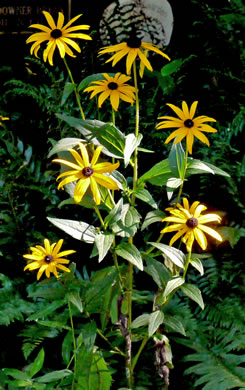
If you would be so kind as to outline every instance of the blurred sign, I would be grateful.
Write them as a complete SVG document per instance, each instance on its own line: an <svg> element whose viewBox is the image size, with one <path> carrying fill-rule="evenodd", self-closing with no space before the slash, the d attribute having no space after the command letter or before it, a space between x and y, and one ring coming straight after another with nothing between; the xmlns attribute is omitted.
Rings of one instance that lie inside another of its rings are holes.
<svg viewBox="0 0 245 390"><path fill-rule="evenodd" d="M102 42L105 46L126 40L131 31L136 31L138 36L142 41L164 46L168 45L170 40L173 28L173 16L171 7L167 0L119 0L111 3L104 11L100 24L100 32Z"/></svg>
<svg viewBox="0 0 245 390"><path fill-rule="evenodd" d="M71 0L50 0L52 1L44 0L0 0L0 33L22 33L28 31L29 26L34 23L38 23L45 24L45 19L42 13L43 9L49 12L54 16L56 22L56 17L59 12L63 12L66 16L70 15Z"/></svg>

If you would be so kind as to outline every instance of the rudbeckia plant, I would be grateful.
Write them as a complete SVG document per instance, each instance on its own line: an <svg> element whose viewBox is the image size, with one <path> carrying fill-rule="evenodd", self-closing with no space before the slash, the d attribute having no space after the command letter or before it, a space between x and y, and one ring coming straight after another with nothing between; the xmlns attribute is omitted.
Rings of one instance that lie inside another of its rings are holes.
<svg viewBox="0 0 245 390"><path fill-rule="evenodd" d="M203 309L204 305L200 289L186 278L204 267L200 255L219 245L223 238L218 227L222 225L222 210L217 209L217 204L206 204L205 199L198 200L200 195L197 188L193 199L186 191L186 182L192 180L192 174L228 174L205 161L201 161L193 157L200 144L194 138L209 146L209 139L202 133L214 133L218 131L205 122L217 122L213 117L196 114L197 100L189 106L184 100L180 109L178 101L168 105L178 117L168 116L167 112L159 118L161 122L155 126L157 117L153 117L148 131L175 129L166 139L163 149L168 150L169 156L144 170L148 156L142 140L145 114L141 109L140 101L142 88L148 88L143 68L154 71L147 54L161 55L160 61L170 61L170 57L154 44L131 38L127 41L100 49L98 55L113 54L106 62L106 70L88 76L79 83L73 83L80 115L72 116L60 110L57 115L61 124L66 126L66 136L53 142L48 157L56 170L55 174L61 199L59 214L63 213L62 206L66 205L66 218L48 217L49 222L64 233L90 246L91 255L89 259L83 250L77 251L75 264L64 258L75 251L71 250L60 252L63 239L51 245L48 239L44 239L44 247L38 245L30 248L32 253L23 256L30 261L24 270L38 270L37 279L54 276L54 281L63 292L69 306L70 326L64 325L62 329L66 332L62 350L64 355L69 345L69 357L66 361L67 367L63 378L71 389L110 390L114 375L108 366L111 357L125 363L126 380L119 380L129 389L136 389L137 383L135 372L146 344L155 345L163 359L155 364L165 387L169 382L169 370L173 367L169 336L165 331L165 325L173 331L185 334L185 323L178 314L169 315L168 306L175 294L189 297ZM28 37L27 43L32 43L31 52L36 56L42 43L48 41L42 57L53 65L53 55L56 48L62 58L74 55L69 46L80 52L75 39L91 39L79 31L88 29L87 25L70 26L81 16L76 16L64 25L64 16L60 13L56 24L49 13L43 12L49 26L35 25L30 26L42 30ZM110 65L115 66L126 57L126 75L119 73L106 73ZM118 129L118 117L123 116L126 108L132 117L127 127ZM138 281L148 279L155 284L155 292L145 293L146 285L137 285ZM100 117L107 118L106 98L112 105L112 121L102 121ZM96 269L89 278L83 267L88 263ZM156 185L158 189L158 199L154 199L151 190ZM82 111L81 100L88 103L90 108ZM103 344L108 345L108 351L103 355ZM72 82L71 70L67 67ZM142 303L137 306L137 298ZM119 375L124 376L124 370ZM199 108L202 112L202 103Z"/></svg>

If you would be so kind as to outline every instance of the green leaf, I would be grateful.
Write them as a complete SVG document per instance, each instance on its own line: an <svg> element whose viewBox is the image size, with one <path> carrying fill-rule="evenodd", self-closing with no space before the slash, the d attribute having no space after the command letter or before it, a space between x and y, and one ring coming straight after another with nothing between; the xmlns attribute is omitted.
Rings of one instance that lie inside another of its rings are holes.
<svg viewBox="0 0 245 390"><path fill-rule="evenodd" d="M172 173L169 167L168 163L168 159L166 159L162 161L153 166L152 168L139 178L137 184L144 183L142 182L149 181L152 185L162 186L166 184L168 179L172 176Z"/></svg>
<svg viewBox="0 0 245 390"><path fill-rule="evenodd" d="M166 185L167 193L168 200L170 200L172 197L174 190L180 186L183 182L183 180L179 178L169 178L167 181Z"/></svg>
<svg viewBox="0 0 245 390"><path fill-rule="evenodd" d="M176 265L181 268L184 269L185 256L183 252L177 249L161 243L151 242L148 243L159 249L162 253L164 257L171 261Z"/></svg>
<svg viewBox="0 0 245 390"><path fill-rule="evenodd" d="M133 244L129 244L129 243L124 242L120 244L115 248L116 253L121 257L127 260L137 267L139 269L142 271L143 271L143 263L141 255L139 251Z"/></svg>
<svg viewBox="0 0 245 390"><path fill-rule="evenodd" d="M146 228L153 223L157 222L161 222L163 218L166 214L162 211L158 209L156 210L155 210L148 212L142 225L141 229L142 231Z"/></svg>
<svg viewBox="0 0 245 390"><path fill-rule="evenodd" d="M70 360L71 354L73 350L73 337L72 330L69 330L65 336L62 345L62 357L65 364L68 364Z"/></svg>
<svg viewBox="0 0 245 390"><path fill-rule="evenodd" d="M221 169L209 163L189 157L188 159L187 170L186 172L188 177L188 175L196 174L209 173L216 174L227 177L230 177L230 175Z"/></svg>
<svg viewBox="0 0 245 390"><path fill-rule="evenodd" d="M98 261L101 262L104 258L108 252L114 240L114 235L109 233L97 233L95 237L95 242L98 252L99 256Z"/></svg>
<svg viewBox="0 0 245 390"><path fill-rule="evenodd" d="M117 221L121 219L122 210L123 204L123 198L121 198L115 206L105 218L104 221L106 228L108 225L110 226L117 222Z"/></svg>
<svg viewBox="0 0 245 390"><path fill-rule="evenodd" d="M112 230L115 234L120 236L123 237L130 237L134 236L137 231L140 221L140 216L137 210L133 207L128 204L126 204L122 206L122 208L121 219L116 222L116 223L112 225Z"/></svg>
<svg viewBox="0 0 245 390"><path fill-rule="evenodd" d="M204 270L203 265L199 258L195 257L192 255L191 254L190 262L192 266L198 270L201 275L203 275L204 274Z"/></svg>
<svg viewBox="0 0 245 390"><path fill-rule="evenodd" d="M170 274L165 265L161 263L155 259L148 256L143 256L144 259L147 265L148 266L144 268L144 271L150 275L158 286L160 288L164 289L167 283L170 278Z"/></svg>
<svg viewBox="0 0 245 390"><path fill-rule="evenodd" d="M72 138L68 137L70 138L64 138L58 141L55 145L50 151L48 155L48 159L49 158L53 155L64 151L68 151L68 150L73 148L81 142L84 141L80 138Z"/></svg>
<svg viewBox="0 0 245 390"><path fill-rule="evenodd" d="M195 286L190 284L185 284L181 286L181 288L184 294L188 296L188 297L194 301L204 310L204 303L202 297L201 291Z"/></svg>
<svg viewBox="0 0 245 390"><path fill-rule="evenodd" d="M186 336L185 330L182 323L177 316L172 316L168 314L165 314L164 323L164 324L170 328L175 332L177 332L185 336Z"/></svg>
<svg viewBox="0 0 245 390"><path fill-rule="evenodd" d="M183 60L181 59L176 59L165 65L161 68L161 75L165 77L166 76L168 76L178 71L181 67L183 63Z"/></svg>
<svg viewBox="0 0 245 390"><path fill-rule="evenodd" d="M15 379L22 380L24 381L29 379L29 377L26 372L23 372L19 370L10 368L3 368L2 371L4 373L7 375L11 376Z"/></svg>
<svg viewBox="0 0 245 390"><path fill-rule="evenodd" d="M150 317L150 314L143 314L139 316L133 320L130 327L131 329L135 329L143 326L148 325Z"/></svg>
<svg viewBox="0 0 245 390"><path fill-rule="evenodd" d="M57 300L51 303L50 303L40 310L37 311L27 318L26 321L36 321L39 319L41 319L49 315L55 311L59 308L65 305L65 301L63 300Z"/></svg>
<svg viewBox="0 0 245 390"><path fill-rule="evenodd" d="M64 378L72 375L72 371L68 370L69 369L66 369L62 370L55 370L40 377L34 379L38 382L41 383L46 383L55 382Z"/></svg>
<svg viewBox="0 0 245 390"><path fill-rule="evenodd" d="M184 179L185 171L185 152L183 149L181 142L180 141L177 145L173 143L168 157L168 161L169 167L175 177L179 178L183 180Z"/></svg>
<svg viewBox="0 0 245 390"><path fill-rule="evenodd" d="M150 338L155 332L156 332L159 327L164 321L164 315L162 311L158 310L152 313L151 314L149 319L148 332Z"/></svg>
<svg viewBox="0 0 245 390"><path fill-rule="evenodd" d="M83 307L81 298L78 291L76 292L71 292L67 293L66 298L67 296L68 301L69 301L75 305L78 310L82 313L83 313Z"/></svg>
<svg viewBox="0 0 245 390"><path fill-rule="evenodd" d="M227 226L223 226L217 229L218 233L222 236L223 240L224 241L228 241L232 248L234 248L234 247L240 239L242 237L244 237L244 234L241 228L235 228Z"/></svg>
<svg viewBox="0 0 245 390"><path fill-rule="evenodd" d="M57 227L65 232L74 238L85 242L91 244L94 242L95 238L95 227L84 222L77 221L65 219L59 219L55 218L47 217L48 220Z"/></svg>
<svg viewBox="0 0 245 390"><path fill-rule="evenodd" d="M61 106L63 106L70 95L75 89L76 88L76 84L75 83L67 82L65 85L63 92L62 98L61 101Z"/></svg>
<svg viewBox="0 0 245 390"><path fill-rule="evenodd" d="M41 325L53 328L58 328L68 330L71 328L67 325L66 325L62 322L56 321L40 320L37 322Z"/></svg>
<svg viewBox="0 0 245 390"><path fill-rule="evenodd" d="M150 193L150 192L143 188L138 188L140 189L136 189L136 191L134 193L135 197L147 203L152 207L156 209L158 208L158 207L151 194Z"/></svg>
<svg viewBox="0 0 245 390"><path fill-rule="evenodd" d="M184 279L181 277L176 276L174 277L168 281L165 289L163 294L163 298L167 298L173 291L178 289L178 288L184 284Z"/></svg>
<svg viewBox="0 0 245 390"><path fill-rule="evenodd" d="M42 348L39 352L33 363L31 365L29 370L28 368L29 375L31 378L42 369L44 361L44 349Z"/></svg>
<svg viewBox="0 0 245 390"><path fill-rule="evenodd" d="M84 120L62 114L56 114L59 119L63 120L67 123L72 127L76 128L83 136L88 142L92 142L96 145L104 145L103 153L112 157L124 158L125 137L123 133L112 124L114 123L106 123L101 121L95 120Z"/></svg>
<svg viewBox="0 0 245 390"><path fill-rule="evenodd" d="M142 133L141 135L140 133L136 138L135 134L131 133L126 136L125 140L124 157L124 163L126 168L128 165L132 154L134 151L140 144L143 137Z"/></svg>

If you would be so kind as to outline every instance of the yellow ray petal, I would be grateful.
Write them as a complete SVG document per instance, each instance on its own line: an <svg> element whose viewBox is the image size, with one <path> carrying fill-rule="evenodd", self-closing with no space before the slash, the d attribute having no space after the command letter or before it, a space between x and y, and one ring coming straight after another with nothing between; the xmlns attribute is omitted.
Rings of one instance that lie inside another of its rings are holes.
<svg viewBox="0 0 245 390"><path fill-rule="evenodd" d="M199 131L195 129L193 131L193 135L197 138L202 142L208 146L210 146L210 144L208 138L203 134Z"/></svg>
<svg viewBox="0 0 245 390"><path fill-rule="evenodd" d="M181 119L184 121L186 120L185 116L182 110L178 107L172 104L167 103L167 104L179 117Z"/></svg>
<svg viewBox="0 0 245 390"><path fill-rule="evenodd" d="M217 232L213 229L204 225L201 225L201 224L197 227L206 233L213 237L219 241L223 241L223 240L219 233Z"/></svg>
<svg viewBox="0 0 245 390"><path fill-rule="evenodd" d="M204 215L198 218L198 221L202 224L204 224L210 222L219 222L221 221L221 217L219 215L215 214L208 214Z"/></svg>
<svg viewBox="0 0 245 390"><path fill-rule="evenodd" d="M93 177L95 178L96 182L106 188L113 190L119 190L118 184L117 184L115 180L110 177L107 176L102 174L94 173Z"/></svg>
<svg viewBox="0 0 245 390"><path fill-rule="evenodd" d="M186 120L187 119L191 119L190 116L189 110L186 102L184 101L182 101L182 110L184 114Z"/></svg>
<svg viewBox="0 0 245 390"><path fill-rule="evenodd" d="M62 245L64 240L62 239L60 239L57 244L56 243L54 250L53 248L52 256L55 257L56 257L56 256L58 253Z"/></svg>
<svg viewBox="0 0 245 390"><path fill-rule="evenodd" d="M100 192L97 185L96 181L93 176L92 178L91 176L90 181L90 185L91 189L96 205L99 205L101 201L101 197ZM96 174L92 175L95 176L95 175Z"/></svg>
<svg viewBox="0 0 245 390"><path fill-rule="evenodd" d="M95 173L104 173L108 172L109 173L115 170L119 167L120 163L121 162L118 162L114 164L108 162L105 162L97 164L93 167Z"/></svg>
<svg viewBox="0 0 245 390"><path fill-rule="evenodd" d="M95 151L92 158L91 162L91 166L95 171L96 167L95 165L98 160L99 157L103 148L103 146L98 146Z"/></svg>
<svg viewBox="0 0 245 390"><path fill-rule="evenodd" d="M98 107L100 108L105 100L109 97L111 92L110 90L105 90L107 91L102 92L98 99Z"/></svg>
<svg viewBox="0 0 245 390"><path fill-rule="evenodd" d="M194 228L194 235L196 240L202 249L205 250L207 246L207 240L205 236L201 230L197 228Z"/></svg>
<svg viewBox="0 0 245 390"><path fill-rule="evenodd" d="M80 171L83 169L77 164L73 163L70 161L65 160L61 159L56 159L52 160L52 162L62 164L69 167L74 169L76 171Z"/></svg>
<svg viewBox="0 0 245 390"><path fill-rule="evenodd" d="M194 101L191 106L190 111L190 119L193 119L194 115L195 115L196 109L198 102L199 101Z"/></svg>
<svg viewBox="0 0 245 390"><path fill-rule="evenodd" d="M71 270L66 267L60 264L57 264L56 266L57 268L62 270L66 272L71 272L69 271Z"/></svg>
<svg viewBox="0 0 245 390"><path fill-rule="evenodd" d="M44 15L51 29L53 30L57 28L55 24L54 20L50 13L46 11L42 11L42 12Z"/></svg>
<svg viewBox="0 0 245 390"><path fill-rule="evenodd" d="M63 27L63 31L67 30L68 27L75 22L78 18L82 16L82 14L80 14L78 15L73 18Z"/></svg>
<svg viewBox="0 0 245 390"><path fill-rule="evenodd" d="M45 264L41 266L37 274L37 279L38 281L41 277L43 273L46 269L48 266L49 265Z"/></svg>
<svg viewBox="0 0 245 390"><path fill-rule="evenodd" d="M58 14L57 29L61 30L64 23L64 17L63 13L59 12Z"/></svg>
<svg viewBox="0 0 245 390"><path fill-rule="evenodd" d="M83 143L79 143L79 145L81 152L82 157L84 164L85 167L88 167L90 165L89 160L89 158L87 150Z"/></svg>
<svg viewBox="0 0 245 390"><path fill-rule="evenodd" d="M111 103L114 110L116 111L118 110L119 102L119 94L117 90L114 91L114 89L111 93L110 98Z"/></svg>
<svg viewBox="0 0 245 390"><path fill-rule="evenodd" d="M77 183L74 190L74 199L76 203L80 203L89 186L91 178L86 178L88 179L80 179Z"/></svg>
<svg viewBox="0 0 245 390"><path fill-rule="evenodd" d="M169 245L172 246L174 242L178 240L182 235L186 233L187 230L188 232L188 227L186 226L184 226L183 229L182 229L174 235L170 241Z"/></svg>

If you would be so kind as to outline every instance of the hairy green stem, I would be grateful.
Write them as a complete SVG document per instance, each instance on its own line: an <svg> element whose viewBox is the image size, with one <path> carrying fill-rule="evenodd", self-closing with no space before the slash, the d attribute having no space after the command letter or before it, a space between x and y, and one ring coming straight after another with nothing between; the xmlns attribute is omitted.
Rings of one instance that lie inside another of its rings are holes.
<svg viewBox="0 0 245 390"><path fill-rule="evenodd" d="M184 182L187 168L188 155L187 144L186 146L185 160L185 164L183 176L182 181L183 179L183 181L179 189L178 195L177 198L175 208L179 202L183 189Z"/></svg>
<svg viewBox="0 0 245 390"><path fill-rule="evenodd" d="M76 86L74 90L75 96L78 104L78 108L79 107L82 119L85 120L85 117L84 112L82 108L80 100L79 93L77 89L77 87ZM63 60L67 70L69 76L72 83L75 84L71 71L65 58L64 56Z"/></svg>
<svg viewBox="0 0 245 390"><path fill-rule="evenodd" d="M72 332L73 345L74 351L74 374L76 371L76 343L74 327L72 314L71 307L69 299L68 302L69 314L71 326ZM75 379L75 375L73 375L72 388L72 390L74 389Z"/></svg>
<svg viewBox="0 0 245 390"><path fill-rule="evenodd" d="M138 351L133 360L132 365L132 373L138 361L139 357L147 342L149 338L147 337L149 336L145 336L144 339L143 339Z"/></svg>
<svg viewBox="0 0 245 390"><path fill-rule="evenodd" d="M185 279L186 274L187 272L191 257L191 252L189 252L188 255L186 263L184 269L183 279Z"/></svg>
<svg viewBox="0 0 245 390"><path fill-rule="evenodd" d="M102 227L105 228L105 225L103 219L99 210L96 204L94 208L94 209L100 221Z"/></svg>

